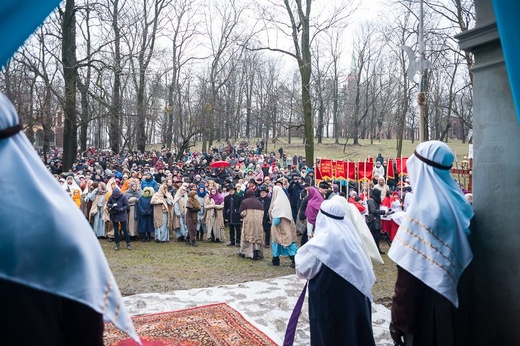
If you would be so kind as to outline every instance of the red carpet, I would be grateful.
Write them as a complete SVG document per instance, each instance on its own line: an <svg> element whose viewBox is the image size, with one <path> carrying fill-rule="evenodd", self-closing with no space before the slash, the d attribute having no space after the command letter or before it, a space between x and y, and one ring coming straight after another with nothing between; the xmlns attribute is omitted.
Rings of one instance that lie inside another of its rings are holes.
<svg viewBox="0 0 520 346"><path fill-rule="evenodd" d="M216 345L229 346L235 345L276 346L275 342L247 321L240 313L224 303L218 303L182 310L148 315L136 316L132 318L135 328L145 346L164 346L168 345L183 346ZM138 344L108 322L105 326L104 341L105 345L116 346L134 346Z"/></svg>

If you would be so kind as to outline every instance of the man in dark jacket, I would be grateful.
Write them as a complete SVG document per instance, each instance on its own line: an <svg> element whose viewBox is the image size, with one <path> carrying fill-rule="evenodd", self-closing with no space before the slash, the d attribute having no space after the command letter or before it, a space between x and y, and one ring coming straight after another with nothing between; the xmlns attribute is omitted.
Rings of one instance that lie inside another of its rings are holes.
<svg viewBox="0 0 520 346"><path fill-rule="evenodd" d="M128 250L131 250L130 239L127 226L129 206L128 200L126 196L122 194L120 190L116 188L113 191L107 203L107 207L109 211L111 220L114 226L115 240L116 244L115 246L115 250L119 250L119 231L118 224L121 224L121 228L124 234Z"/></svg>
<svg viewBox="0 0 520 346"><path fill-rule="evenodd" d="M261 186L259 189L259 195L258 199L262 204L264 208L263 224L263 228L265 233L265 246L269 246L270 244L270 240L271 220L269 214L269 210L271 202L271 198L269 196L269 191L267 187L268 186Z"/></svg>
<svg viewBox="0 0 520 346"><path fill-rule="evenodd" d="M230 239L227 246L235 246L239 247L241 240L241 224L242 224L239 212L238 211L242 202L243 198L241 195L236 194L235 186L233 184L229 184L228 189L229 194L224 198L224 222L229 225Z"/></svg>
<svg viewBox="0 0 520 346"><path fill-rule="evenodd" d="M297 222L297 218L298 210L300 203L300 195L302 191L303 190L304 190L303 186L301 183L301 177L299 176L293 176L293 178L288 188L289 198L293 219L295 223Z"/></svg>

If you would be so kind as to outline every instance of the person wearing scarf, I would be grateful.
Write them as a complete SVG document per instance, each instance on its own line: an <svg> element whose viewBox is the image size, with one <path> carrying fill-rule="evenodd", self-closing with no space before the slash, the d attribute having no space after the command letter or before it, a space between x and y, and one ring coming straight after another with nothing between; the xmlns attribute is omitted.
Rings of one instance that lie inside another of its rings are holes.
<svg viewBox="0 0 520 346"><path fill-rule="evenodd" d="M223 213L224 203L224 197L219 193L215 184L214 183L210 189L209 187L209 194L205 198L204 206L206 210L205 221L206 219L207 235L208 239L212 242L223 242L226 240L225 233Z"/></svg>
<svg viewBox="0 0 520 346"><path fill-rule="evenodd" d="M137 205L137 230L143 242L149 242L151 233L154 231L154 222L153 213L154 205L151 204L151 199L154 194L154 191L152 187L146 187L141 195L138 200Z"/></svg>
<svg viewBox="0 0 520 346"><path fill-rule="evenodd" d="M73 175L68 175L65 183L63 183L62 187L73 200L79 209L81 205L81 193L82 193L81 189L77 184L75 180Z"/></svg>
<svg viewBox="0 0 520 346"><path fill-rule="evenodd" d="M337 200L339 196L323 202L316 219L315 236L299 249L295 258L297 275L301 278L309 280L308 285L309 299L310 344L314 346L329 345L375 345L373 334L371 317L372 287L375 282L375 276L370 262L363 252L362 243L354 226L346 216L347 210L344 204Z"/></svg>
<svg viewBox="0 0 520 346"><path fill-rule="evenodd" d="M204 237L204 234L207 234L207 229L205 219L206 210L204 205L207 194L206 188L204 184L199 184L197 191L197 195L196 197L199 202L201 206L199 211L197 214L197 240L203 241Z"/></svg>
<svg viewBox="0 0 520 346"><path fill-rule="evenodd" d="M316 219L318 213L321 205L324 200L323 196L320 194L319 190L315 187L310 187L308 191L308 198L307 205L305 211L305 215L307 222L307 238L312 238L313 237ZM306 243L302 241L302 245Z"/></svg>
<svg viewBox="0 0 520 346"><path fill-rule="evenodd" d="M139 198L141 197L142 193L139 187L140 186L137 181L130 181L129 188L124 194L128 200L129 205L129 209L128 216L129 214L128 225L128 230L130 237L134 237L138 235L137 226L138 228L138 215L136 206Z"/></svg>
<svg viewBox="0 0 520 346"><path fill-rule="evenodd" d="M14 107L5 95L0 94L0 171L2 178L2 192L0 196L0 205L9 207L0 208L0 256L0 330L3 345L59 345L94 346L103 345L103 319L109 321L141 345L116 283L101 247L88 222L77 206L51 175L25 135ZM36 28L60 1L31 0L24 2L5 0L0 7L0 32L2 39L0 50L0 65L4 66L6 62L32 31Z"/></svg>
<svg viewBox="0 0 520 346"><path fill-rule="evenodd" d="M201 209L201 205L197 198L197 191L190 191L188 195L188 199L186 203L186 223L188 230L188 239L187 243L191 244L193 246L197 247L196 241L197 237L197 231L198 213Z"/></svg>
<svg viewBox="0 0 520 346"><path fill-rule="evenodd" d="M271 228L272 252L272 260L271 265L276 266L280 266L280 255L289 256L292 262L291 267L294 267L294 257L298 249L296 241L297 242L296 227L292 218L292 212L289 200L281 186L274 185L269 212L272 222Z"/></svg>
<svg viewBox="0 0 520 346"><path fill-rule="evenodd" d="M152 197L150 202L153 206L153 223L155 239L156 243L168 242L170 238L170 229L171 221L173 217L173 198L167 189L167 184L162 184L157 192L154 193Z"/></svg>
<svg viewBox="0 0 520 346"><path fill-rule="evenodd" d="M188 242L188 230L186 224L186 205L188 197L187 192L188 184L184 183L179 187L173 199L173 208L174 212L173 217L173 230L175 231L175 235L178 242Z"/></svg>
<svg viewBox="0 0 520 346"><path fill-rule="evenodd" d="M254 192L250 190L247 190L244 196L245 197L240 206L238 212L243 220L241 241L240 246L240 251L236 254L240 257L247 257L255 260L263 258L263 245L264 241L263 230L263 224L264 208L262 204L255 196Z"/></svg>
<svg viewBox="0 0 520 346"><path fill-rule="evenodd" d="M409 157L406 163L411 185L414 189L414 199L406 211L388 254L398 267L395 293L392 300L390 332L396 344L407 345L474 345L468 326L469 322L465 309L469 302L459 297L457 290L461 276L472 260L473 256L468 240L470 221L473 216L473 209L451 176L450 171L455 156L447 145L438 141L428 141L418 145L413 155Z"/></svg>
<svg viewBox="0 0 520 346"><path fill-rule="evenodd" d="M93 230L95 235L99 238L106 236L106 222L104 216L104 211L107 200L105 199L107 192L105 183L101 182L94 182L98 186L86 197L93 202L92 203L89 213L89 221L92 225Z"/></svg>

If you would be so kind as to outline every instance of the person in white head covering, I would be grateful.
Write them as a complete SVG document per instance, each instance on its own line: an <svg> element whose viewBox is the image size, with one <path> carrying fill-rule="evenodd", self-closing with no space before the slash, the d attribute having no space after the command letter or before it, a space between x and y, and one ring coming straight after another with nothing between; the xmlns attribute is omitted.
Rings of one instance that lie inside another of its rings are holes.
<svg viewBox="0 0 520 346"><path fill-rule="evenodd" d="M100 246L88 222L69 196L63 190L47 170L24 134L13 106L4 95L0 94L0 163L0 171L3 177L2 192L0 196L0 205L12 205L14 209L0 208L0 224L10 226L0 228L1 239L0 250L2 257L0 264L0 305L2 309L0 324L1 339L7 344L70 345L102 345L103 317L110 321L133 338L139 340L121 297L119 290Z"/></svg>
<svg viewBox="0 0 520 346"><path fill-rule="evenodd" d="M371 315L372 287L375 282L375 278L370 261L365 255L362 246L362 242L354 226L346 216L347 212L345 205L337 199L342 197L334 197L330 200L326 200L322 203L317 217L314 237L299 249L295 258L297 276L308 280L311 345L375 345L372 328Z"/></svg>
<svg viewBox="0 0 520 346"><path fill-rule="evenodd" d="M269 209L269 214L272 221L271 227L272 253L272 261L269 265L280 266L280 255L289 256L292 262L291 266L294 267L294 257L298 249L296 241L297 242L296 227L292 217L292 212L289 200L281 186L274 186Z"/></svg>
<svg viewBox="0 0 520 346"><path fill-rule="evenodd" d="M100 246L86 218L49 172L24 134L14 107L4 95L0 93L0 172L2 179L0 198L0 239L0 334L4 345L103 345L103 319L110 321L140 344L116 283ZM46 16L60 3L56 0L3 0L0 7L0 42L0 66L5 66L6 62L24 41L43 21Z"/></svg>
<svg viewBox="0 0 520 346"><path fill-rule="evenodd" d="M414 189L414 198L402 219L388 255L398 266L398 273L392 305L392 321L390 328L392 336L397 344L416 345L466 345L471 343L466 340L467 321L460 317L463 312L460 308L457 290L461 276L472 260L472 253L468 240L470 222L474 211L449 173L455 156L447 145L438 141L428 141L418 145L414 153L406 162L411 184Z"/></svg>
<svg viewBox="0 0 520 346"><path fill-rule="evenodd" d="M353 204L348 202L344 197L337 195L338 196L333 196L331 200L338 201L342 204L346 212L345 216L353 225L358 235L361 240L361 247L365 255L370 263L385 264L378 249L375 241L366 223L365 218L359 211L357 207Z"/></svg>

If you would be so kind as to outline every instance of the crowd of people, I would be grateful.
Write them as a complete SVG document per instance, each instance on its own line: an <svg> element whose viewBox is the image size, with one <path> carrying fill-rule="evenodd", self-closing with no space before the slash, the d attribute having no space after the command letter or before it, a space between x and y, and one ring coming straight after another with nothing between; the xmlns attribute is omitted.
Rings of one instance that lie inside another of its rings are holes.
<svg viewBox="0 0 520 346"><path fill-rule="evenodd" d="M51 156L46 166L85 215L97 237L114 241L116 250L120 249L120 236L123 236L127 249L131 250L131 239L138 239L145 243L153 240L158 243L174 240L196 246L198 241L207 241L240 247L239 256L257 259L263 258L263 246L271 246L271 238L274 244L283 244L283 248L292 246L290 251L273 251L273 264L278 264L280 254L293 258L296 251L296 235L302 235L301 246L313 235L316 218L321 202L335 195L341 195L354 205L365 218L378 247L382 233L385 240L392 241L399 226L389 215L406 209L412 191L406 178L395 184L388 184L381 154L376 159L373 181L356 184L343 181L321 181L316 184L313 167L307 165L304 157L296 154L288 159L281 147L277 156L274 152L263 155L259 146L253 151L248 149L247 143L242 142L233 147L229 145L214 149L209 153L201 152L187 153L178 161L177 153L166 150L154 150L147 152L126 152L120 155L91 148L80 154L69 172L61 172L58 151Z"/></svg>
<svg viewBox="0 0 520 346"><path fill-rule="evenodd" d="M418 212L420 220L436 222L423 211L411 207L415 198L412 186L419 187L419 183L411 184L407 176L389 185L381 155L376 158L372 180L357 184L340 181L315 181L313 170L301 156L295 155L289 160L283 151L262 155L261 151L249 152L244 145L238 149L228 146L226 150L216 150L211 153L187 153L181 161L174 161L175 155L165 150L117 155L91 149L79 157L72 172L52 172L89 221L96 236L115 242L115 250L120 250L120 232L130 251L132 238L147 242L153 239L158 243L175 240L195 247L201 240L238 247L237 256L257 260L264 258L264 248L270 245L272 254L270 265L280 266L280 256L287 256L300 277L309 280L309 310L311 318L311 345L334 344L373 344L370 318L371 288L375 281L372 265L383 263L380 243L385 240L390 245L398 238L397 247L402 248L403 240L413 243L406 235L407 229L398 233L401 224L414 229L418 224L410 224L407 215ZM392 335L398 344L406 339L413 340L413 323L402 311L409 307L403 286L409 285L431 293L410 274L415 270L422 275L424 268L415 269L408 258L400 259L404 249L398 254L392 246L392 257L400 265L393 312ZM340 292L343 297L337 309L323 308L332 303L323 298L323 292ZM449 192L457 196L465 195L451 177L443 177L452 183ZM426 164L449 172L449 168L424 158ZM456 304L453 293L436 291ZM420 154L416 152L407 165L414 167ZM354 314L348 319L343 313L347 307ZM340 327L340 323L345 333L330 333ZM427 252L420 245L412 244L422 251ZM468 195L463 202L470 206ZM50 172L57 166L48 165ZM412 304L422 304L418 299ZM298 233L302 237L298 245ZM425 199L422 193L417 198Z"/></svg>

